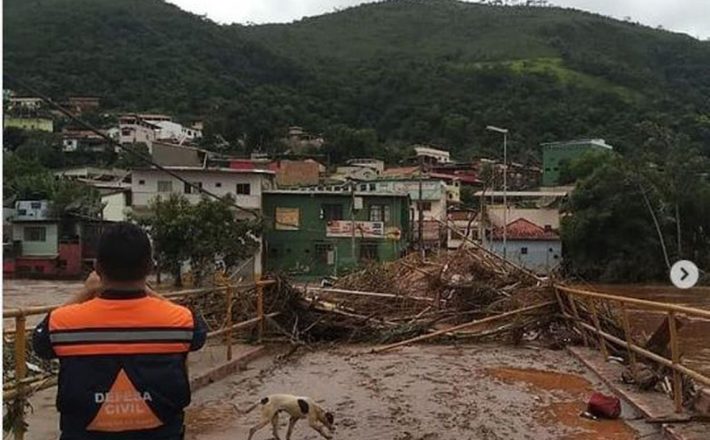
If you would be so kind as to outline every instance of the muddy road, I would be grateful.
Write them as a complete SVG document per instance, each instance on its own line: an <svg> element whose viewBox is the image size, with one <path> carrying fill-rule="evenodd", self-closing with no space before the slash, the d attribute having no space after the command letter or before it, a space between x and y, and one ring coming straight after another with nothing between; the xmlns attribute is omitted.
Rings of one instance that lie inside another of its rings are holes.
<svg viewBox="0 0 710 440"><path fill-rule="evenodd" d="M579 417L592 390L609 391L590 373L563 351L554 351L484 345L457 347L423 345L382 354L366 354L367 347L348 347L317 351L294 357L278 365L256 364L247 371L212 385L196 393L187 414L188 440L228 440L246 438L249 427L258 422L258 410L245 415L235 412L231 404L243 409L269 393L288 393L311 396L335 413L337 429L334 439L369 440L555 439L586 440L604 439L629 440L645 435L656 439L653 427L633 421L638 416L628 407L624 407L623 421L592 421ZM320 437L302 421L296 425L293 438L314 440ZM255 440L272 439L270 429L265 428L254 436ZM287 417L281 416L281 435L285 435Z"/></svg>

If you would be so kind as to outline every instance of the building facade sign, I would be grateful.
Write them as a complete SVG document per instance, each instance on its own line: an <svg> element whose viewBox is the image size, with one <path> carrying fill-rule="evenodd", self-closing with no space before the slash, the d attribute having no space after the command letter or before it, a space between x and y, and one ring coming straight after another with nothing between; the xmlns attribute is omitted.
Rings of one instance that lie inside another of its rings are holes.
<svg viewBox="0 0 710 440"><path fill-rule="evenodd" d="M358 238L384 238L384 222L357 221L354 222L355 228L355 236ZM352 237L353 233L353 222L345 220L337 220L331 221L326 225L326 237L338 237L345 238Z"/></svg>

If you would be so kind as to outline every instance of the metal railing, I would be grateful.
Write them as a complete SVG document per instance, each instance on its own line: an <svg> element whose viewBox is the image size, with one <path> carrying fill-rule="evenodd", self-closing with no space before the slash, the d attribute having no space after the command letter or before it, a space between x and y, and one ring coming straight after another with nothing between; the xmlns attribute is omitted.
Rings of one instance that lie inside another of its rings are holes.
<svg viewBox="0 0 710 440"><path fill-rule="evenodd" d="M267 319L275 317L279 312L264 313L264 288L276 282L272 280L262 280L252 283L230 284L223 280L218 280L217 284L213 287L190 289L173 292L161 293L166 299L177 301L214 293L223 293L225 302L223 325L218 329L208 332L207 336L208 340L223 337L226 353L227 362L232 361L233 355L233 336L234 332L257 326L257 338L260 343L265 331L265 324ZM6 405L19 400L23 402L33 393L57 385L57 377L53 374L44 374L37 377L28 377L27 361L28 335L32 328L27 329L27 317L37 315L45 315L61 305L51 305L9 309L3 310L3 319L14 319L14 329L3 330L3 342L14 342L14 365L11 366L14 371L14 379L3 384L3 399ZM255 317L238 322L233 323L233 306L236 292L248 292L256 289ZM22 440L25 433L23 429L16 429L13 436L17 440ZM20 411L20 416L24 418L24 412Z"/></svg>
<svg viewBox="0 0 710 440"><path fill-rule="evenodd" d="M626 350L633 375L637 377L638 365L636 354L671 369L673 373L673 398L676 412L683 412L683 375L688 377L705 386L710 386L710 377L683 364L679 344L678 328L676 320L680 315L710 320L710 311L696 308L613 295L556 285L555 290L562 315L578 328L587 347L591 342L588 332L598 337L597 344L606 358L609 354L607 344L611 343ZM647 310L663 313L667 319L670 349L670 359L633 343L629 318L629 306L642 310ZM601 302L620 307L622 339L603 330L600 320L598 306ZM580 315L582 305L591 319L591 324Z"/></svg>

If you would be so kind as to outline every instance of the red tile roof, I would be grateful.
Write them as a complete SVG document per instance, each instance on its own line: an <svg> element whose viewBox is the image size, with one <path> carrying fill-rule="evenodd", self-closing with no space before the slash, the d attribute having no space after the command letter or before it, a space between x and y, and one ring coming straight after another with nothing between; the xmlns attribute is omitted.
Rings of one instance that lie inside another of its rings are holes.
<svg viewBox="0 0 710 440"><path fill-rule="evenodd" d="M560 235L550 230L547 231L543 228L523 218L521 218L512 222L507 225L507 240L558 240ZM499 228L494 231L493 236L494 239L503 239L503 228Z"/></svg>

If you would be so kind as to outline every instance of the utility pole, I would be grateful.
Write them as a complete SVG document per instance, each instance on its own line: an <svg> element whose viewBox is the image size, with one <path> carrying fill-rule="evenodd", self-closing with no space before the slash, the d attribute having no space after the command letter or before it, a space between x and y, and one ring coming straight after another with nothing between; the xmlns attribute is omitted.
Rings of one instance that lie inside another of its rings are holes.
<svg viewBox="0 0 710 440"><path fill-rule="evenodd" d="M353 182L350 182L351 196L351 254L354 265L357 261L356 255L355 232L355 186Z"/></svg>
<svg viewBox="0 0 710 440"><path fill-rule="evenodd" d="M508 129L488 125L485 129L503 134L503 201L504 205L503 222L503 258L507 260L507 232L508 216L507 193L507 139Z"/></svg>
<svg viewBox="0 0 710 440"><path fill-rule="evenodd" d="M423 235L423 169L423 161L424 157L420 156L419 160L418 193L418 201L417 205L418 211L418 232L419 250L422 257L424 256Z"/></svg>
<svg viewBox="0 0 710 440"><path fill-rule="evenodd" d="M503 133L504 137L504 163L503 186L504 215L503 236L503 256L504 260L507 260L507 233L508 215L507 192L507 172L508 168L507 161L507 130Z"/></svg>

